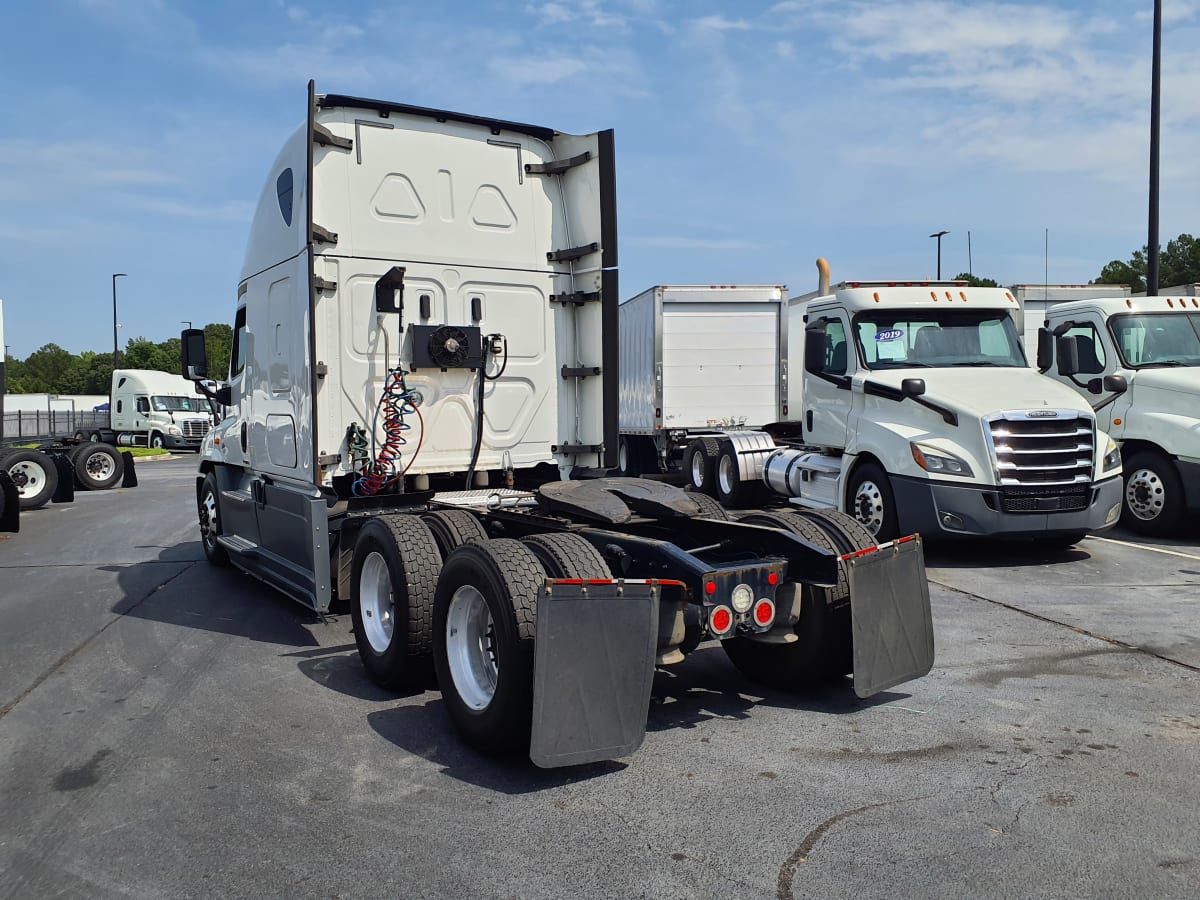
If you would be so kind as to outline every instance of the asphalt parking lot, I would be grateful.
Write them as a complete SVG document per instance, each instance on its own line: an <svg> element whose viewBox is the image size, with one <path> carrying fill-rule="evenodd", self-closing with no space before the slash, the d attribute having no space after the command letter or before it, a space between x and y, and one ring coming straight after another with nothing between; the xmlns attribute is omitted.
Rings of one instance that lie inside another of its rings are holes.
<svg viewBox="0 0 1200 900"><path fill-rule="evenodd" d="M325 623L248 576L206 565L195 525L192 458L139 465L140 488L78 495L77 502L25 514L21 532L0 543L0 897L748 897L1193 897L1200 893L1200 533L1151 543L1114 531L1063 552L1024 546L931 548L928 559L938 650L930 675L864 702L841 686L799 696L767 692L740 677L716 645L657 675L645 746L630 759L579 769L548 771L480 758L457 743L436 690L397 698L374 687L359 669L347 614Z"/></svg>

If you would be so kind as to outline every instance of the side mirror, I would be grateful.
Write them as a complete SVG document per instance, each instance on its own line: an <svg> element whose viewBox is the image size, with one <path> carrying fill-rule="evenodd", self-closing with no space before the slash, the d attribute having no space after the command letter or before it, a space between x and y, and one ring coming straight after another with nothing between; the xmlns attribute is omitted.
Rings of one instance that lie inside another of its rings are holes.
<svg viewBox="0 0 1200 900"><path fill-rule="evenodd" d="M1089 393L1096 395L1102 394L1104 390L1103 383L1103 379L1099 377L1091 378L1087 383L1087 389Z"/></svg>
<svg viewBox="0 0 1200 900"><path fill-rule="evenodd" d="M1053 345L1051 342L1051 334L1048 328L1043 327L1038 330L1037 352L1036 361L1038 370L1043 373L1049 370L1053 362Z"/></svg>
<svg viewBox="0 0 1200 900"><path fill-rule="evenodd" d="M197 381L208 377L208 369L203 329L187 329L181 333L182 376L190 380Z"/></svg>
<svg viewBox="0 0 1200 900"><path fill-rule="evenodd" d="M825 337L824 330L819 328L810 328L805 331L805 367L806 371L817 373L823 371L825 367Z"/></svg>
<svg viewBox="0 0 1200 900"><path fill-rule="evenodd" d="M1075 336L1062 336L1057 339L1058 374L1065 376L1073 376L1079 373L1079 356L1077 342Z"/></svg>
<svg viewBox="0 0 1200 900"><path fill-rule="evenodd" d="M1125 376L1118 374L1112 374L1103 377L1103 390L1109 392L1118 394L1123 393L1128 389L1128 383Z"/></svg>
<svg viewBox="0 0 1200 900"><path fill-rule="evenodd" d="M906 398L911 398L924 395L926 388L926 384L923 378L904 378L901 383L901 393Z"/></svg>

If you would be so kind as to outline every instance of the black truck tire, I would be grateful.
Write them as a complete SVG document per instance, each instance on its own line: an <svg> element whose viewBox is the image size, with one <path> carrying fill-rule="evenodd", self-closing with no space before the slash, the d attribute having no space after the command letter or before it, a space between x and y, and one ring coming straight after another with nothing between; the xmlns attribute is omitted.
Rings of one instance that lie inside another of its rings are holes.
<svg viewBox="0 0 1200 900"><path fill-rule="evenodd" d="M873 543L883 543L899 537L898 514L889 477L885 471L873 462L864 462L855 469L847 489L846 509L873 534Z"/></svg>
<svg viewBox="0 0 1200 900"><path fill-rule="evenodd" d="M610 579L612 575L602 555L593 545L580 536L567 533L548 533L530 536L521 541L538 559L548 577L570 579Z"/></svg>
<svg viewBox="0 0 1200 900"><path fill-rule="evenodd" d="M9 474L17 488L19 497L18 505L21 510L30 510L40 508L50 501L58 487L58 470L52 458L48 455L39 451L30 449L10 450L0 457L0 464Z"/></svg>
<svg viewBox="0 0 1200 900"><path fill-rule="evenodd" d="M434 660L439 685L451 722L467 744L487 755L528 753L532 722L534 653L537 598L546 574L531 548L514 539L499 539L459 546L446 560L438 580L434 610Z"/></svg>
<svg viewBox="0 0 1200 900"><path fill-rule="evenodd" d="M687 490L688 497L700 507L699 517L721 520L732 520L732 516L719 501L708 495L697 490Z"/></svg>
<svg viewBox="0 0 1200 900"><path fill-rule="evenodd" d="M879 541L866 526L851 516L834 510L816 509L796 510L796 514L815 523L826 531L842 549L841 553L849 553L876 546Z"/></svg>
<svg viewBox="0 0 1200 900"><path fill-rule="evenodd" d="M376 684L391 691L423 685L431 672L433 641L433 604L442 562L435 540L428 526L416 515L396 514L371 518L358 533L352 556L350 600L356 645L368 677Z"/></svg>
<svg viewBox="0 0 1200 900"><path fill-rule="evenodd" d="M71 451L70 457L77 485L85 490L107 490L120 482L124 471L124 459L114 447L101 443L84 442Z"/></svg>
<svg viewBox="0 0 1200 900"><path fill-rule="evenodd" d="M216 540L221 532L220 523L219 489L215 475L210 472L203 480L198 497L198 514L203 552L208 562L213 566L228 567L231 563L227 550Z"/></svg>
<svg viewBox="0 0 1200 900"><path fill-rule="evenodd" d="M1180 525L1185 509L1183 485L1173 461L1164 454L1153 449L1142 449L1134 452L1123 464L1124 486L1121 517L1121 524L1141 534L1152 535L1169 534Z"/></svg>
<svg viewBox="0 0 1200 900"><path fill-rule="evenodd" d="M621 475L627 477L636 477L642 475L642 467L640 439L634 436L620 435L618 449L618 468Z"/></svg>
<svg viewBox="0 0 1200 900"><path fill-rule="evenodd" d="M431 532L443 559L449 556L450 552L463 544L488 540L488 535L482 523L477 516L465 510L437 510L420 516Z"/></svg>
<svg viewBox="0 0 1200 900"><path fill-rule="evenodd" d="M695 438L688 444L683 456L683 468L692 490L715 496L715 488L714 484L717 460L720 455L720 442L715 438Z"/></svg>
<svg viewBox="0 0 1200 900"><path fill-rule="evenodd" d="M725 441L720 444L720 450L714 466L714 489L716 498L728 509L743 509L753 505L762 495L762 482L741 480L738 457L736 450L731 442Z"/></svg>

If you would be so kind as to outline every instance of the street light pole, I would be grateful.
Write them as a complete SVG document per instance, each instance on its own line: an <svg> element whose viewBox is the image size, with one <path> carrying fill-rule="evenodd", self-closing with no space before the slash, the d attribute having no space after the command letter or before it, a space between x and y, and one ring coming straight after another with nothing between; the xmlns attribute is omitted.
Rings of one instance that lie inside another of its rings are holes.
<svg viewBox="0 0 1200 900"><path fill-rule="evenodd" d="M941 240L944 235L951 233L947 230L943 230L930 235L931 238L936 238L937 242L937 280L941 281Z"/></svg>
<svg viewBox="0 0 1200 900"><path fill-rule="evenodd" d="M119 363L118 338L117 305L116 280L119 277L127 277L126 273L113 273L112 278L113 325L113 369L117 370Z"/></svg>
<svg viewBox="0 0 1200 900"><path fill-rule="evenodd" d="M1161 0L1155 0L1153 21L1150 156L1149 211L1147 253L1147 267L1146 288L1147 296L1157 296L1159 277L1159 152L1161 65L1161 32L1162 10Z"/></svg>

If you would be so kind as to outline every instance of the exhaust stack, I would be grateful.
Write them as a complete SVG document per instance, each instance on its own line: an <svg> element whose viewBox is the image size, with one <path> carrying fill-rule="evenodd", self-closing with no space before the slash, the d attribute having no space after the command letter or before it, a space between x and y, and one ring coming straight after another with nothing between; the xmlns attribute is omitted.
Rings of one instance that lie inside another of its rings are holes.
<svg viewBox="0 0 1200 900"><path fill-rule="evenodd" d="M817 258L816 263L819 274L818 292L820 296L824 296L829 293L830 279L830 272L829 265L826 259L822 258Z"/></svg>

